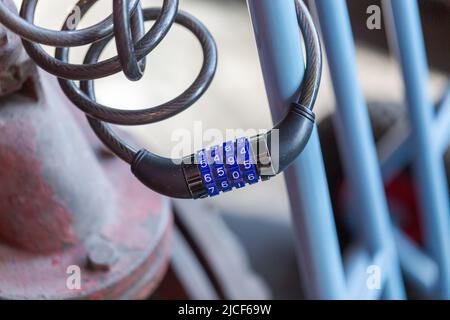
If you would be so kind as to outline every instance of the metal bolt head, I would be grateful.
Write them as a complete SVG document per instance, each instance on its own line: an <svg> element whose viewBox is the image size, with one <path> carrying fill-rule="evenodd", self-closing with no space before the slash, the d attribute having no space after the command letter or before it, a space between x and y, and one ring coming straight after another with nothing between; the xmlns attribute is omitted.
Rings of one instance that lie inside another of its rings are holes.
<svg viewBox="0 0 450 320"><path fill-rule="evenodd" d="M97 242L92 244L88 246L88 257L87 264L88 268L94 271L109 271L113 266L117 260L117 252L113 246L106 242L102 241L103 242Z"/></svg>

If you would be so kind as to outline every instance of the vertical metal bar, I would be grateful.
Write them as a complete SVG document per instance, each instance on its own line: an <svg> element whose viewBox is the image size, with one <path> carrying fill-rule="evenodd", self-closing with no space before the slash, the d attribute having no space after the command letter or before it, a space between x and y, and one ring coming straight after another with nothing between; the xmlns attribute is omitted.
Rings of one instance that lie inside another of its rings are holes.
<svg viewBox="0 0 450 320"><path fill-rule="evenodd" d="M379 158L384 184L388 184L401 172L410 164L413 150L412 149L413 145L410 133L409 125L406 120L401 119L399 123L390 128L388 132L380 139L377 145Z"/></svg>
<svg viewBox="0 0 450 320"><path fill-rule="evenodd" d="M378 165L375 144L370 128L370 123L366 104L359 84L356 67L355 48L346 4L344 0L315 0L317 11L325 44L338 107L336 114L336 122L338 129L338 136L348 179L358 210L357 215L360 219L358 226L362 236L372 255L385 250L389 253L391 264L389 270L382 270L387 277L385 292L385 298L400 299L405 298L405 294L393 236L391 223L386 202L380 170Z"/></svg>
<svg viewBox="0 0 450 320"><path fill-rule="evenodd" d="M429 76L422 29L417 1L409 0L396 0L389 2L392 9L396 39L405 85L411 123L413 144L414 144L414 168L418 184L418 188L422 210L422 216L426 245L439 267L440 279L436 294L441 298L450 299L450 208L448 188L445 178L445 169L440 147L436 142L440 140L433 136L435 121L434 109L427 90Z"/></svg>
<svg viewBox="0 0 450 320"><path fill-rule="evenodd" d="M302 277L301 281L308 299L345 299L345 279L328 188L323 163L317 130L315 130L308 145L299 158L288 170L285 176L289 194L295 233L298 259ZM256 37L263 72L269 101L273 115L274 121L279 120L290 104L298 95L304 71L304 67L300 34L295 12L295 1L275 0L248 0L248 4Z"/></svg>
<svg viewBox="0 0 450 320"><path fill-rule="evenodd" d="M437 138L441 154L445 154L449 146L450 140L450 85L449 85L438 107L439 111L437 115L437 120L435 131L435 135Z"/></svg>

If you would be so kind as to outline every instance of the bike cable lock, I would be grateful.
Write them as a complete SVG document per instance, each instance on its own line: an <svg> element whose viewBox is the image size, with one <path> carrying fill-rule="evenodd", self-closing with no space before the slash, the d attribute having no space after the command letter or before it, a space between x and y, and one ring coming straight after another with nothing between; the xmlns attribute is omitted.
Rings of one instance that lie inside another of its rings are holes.
<svg viewBox="0 0 450 320"><path fill-rule="evenodd" d="M322 58L319 37L306 5L300 0L295 0L297 17L303 38L306 52L306 69L298 101L292 104L286 116L268 133L227 142L206 150L201 150L182 159L171 159L159 156L146 149L135 149L115 134L110 125L140 125L154 123L170 118L185 110L196 102L207 90L215 74L217 63L217 49L213 38L204 25L194 17L178 9L179 0L164 0L161 8L142 8L139 0L113 0L113 14L95 25L82 29L75 29L79 22L68 16L61 32L45 29L33 24L38 0L23 0L19 16L0 1L0 22L21 37L27 53L41 68L58 77L61 88L74 105L86 114L89 124L102 142L116 155L130 164L133 174L143 183L154 191L175 198L204 198L267 179L283 171L303 150L311 135L315 121L313 110L321 78ZM93 81L122 71L132 81L140 80L145 69L145 58L165 37L174 23L179 24L191 31L199 39L203 52L203 65L194 82L179 96L158 106L140 110L126 110L111 108L100 104L96 101ZM82 64L70 64L69 59L69 48L91 44ZM111 39L115 39L118 55L100 62L101 54ZM79 0L73 12L79 12L80 20L98 0ZM56 46L55 58L46 53L41 45ZM144 21L156 21L146 34ZM75 81L80 81L78 86Z"/></svg>

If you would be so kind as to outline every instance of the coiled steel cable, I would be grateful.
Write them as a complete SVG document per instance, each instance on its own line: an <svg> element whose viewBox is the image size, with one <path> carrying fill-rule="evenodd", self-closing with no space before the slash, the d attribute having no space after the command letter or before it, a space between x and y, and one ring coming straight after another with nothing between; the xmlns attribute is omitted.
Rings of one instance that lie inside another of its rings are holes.
<svg viewBox="0 0 450 320"><path fill-rule="evenodd" d="M76 30L76 25L69 29L69 15L61 31L48 30L34 25L34 18L38 0L23 0L19 16L11 11L0 0L0 22L23 38L24 46L28 54L41 68L58 77L61 87L70 100L85 113L91 126L100 139L118 156L128 163L132 162L137 150L120 139L113 131L109 124L126 125L140 125L153 123L167 119L185 110L197 101L209 87L216 71L217 61L217 50L213 37L202 23L191 15L178 10L179 0L164 0L161 8L141 8L140 0L113 0L113 14L95 25L84 29ZM145 66L145 58L164 38L174 23L180 24L189 30L198 38L203 50L203 64L198 75L191 85L177 97L158 106L140 110L125 110L107 107L96 102L93 80L109 76L123 71L129 80L137 81L142 77ZM307 67L299 101L302 106L313 109L320 81L321 65L320 43L313 23L304 3L300 0L295 0L299 24L305 42ZM71 64L68 57L70 48L88 44L91 45L82 64ZM118 55L100 62L99 57L108 43L115 38ZM81 20L98 0L80 0L76 5L80 13ZM46 53L40 45L48 45L56 47L55 58ZM150 31L144 34L144 21L156 20ZM75 84L80 79L80 85Z"/></svg>
<svg viewBox="0 0 450 320"><path fill-rule="evenodd" d="M316 100L321 80L322 70L322 57L320 40L312 18L302 0L296 0L297 19L302 32L306 50L306 67L304 79L302 84L300 96L298 102L301 105L312 110Z"/></svg>

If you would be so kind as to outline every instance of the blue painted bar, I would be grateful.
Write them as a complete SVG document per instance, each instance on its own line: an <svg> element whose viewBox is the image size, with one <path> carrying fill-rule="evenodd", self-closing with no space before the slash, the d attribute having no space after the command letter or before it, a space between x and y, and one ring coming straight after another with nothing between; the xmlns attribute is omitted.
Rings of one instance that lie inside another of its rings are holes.
<svg viewBox="0 0 450 320"><path fill-rule="evenodd" d="M336 122L338 130L338 138L345 168L351 191L354 196L357 212L359 232L372 255L382 252L389 252L389 261L391 265L384 273L387 277L384 297L390 299L405 299L405 293L396 250L388 208L385 197L381 174L377 159L375 144L370 128L370 123L366 104L359 83L356 67L355 47L346 4L344 0L316 0L315 2L327 53L337 104Z"/></svg>
<svg viewBox="0 0 450 320"><path fill-rule="evenodd" d="M301 281L308 299L346 299L345 278L327 183L317 130L315 130L307 146L299 158L287 171L285 177L288 188L294 226L296 247L301 276ZM278 121L286 112L290 104L298 96L304 72L304 67L301 43L301 38L296 18L294 1L276 0L248 0L248 4L256 37L266 88L274 122Z"/></svg>
<svg viewBox="0 0 450 320"><path fill-rule="evenodd" d="M380 162L383 179L385 185L389 183L411 163L412 147L412 140L410 136L409 124L407 124L405 119L405 123L398 124L387 132L378 143L379 162Z"/></svg>
<svg viewBox="0 0 450 320"><path fill-rule="evenodd" d="M431 100L427 91L429 78L427 61L418 6L417 2L412 0L389 1L394 19L394 26L399 57L401 64L404 79L412 129L412 138L415 152L414 157L414 166L422 210L422 223L424 229L426 244L431 256L438 264L440 275L435 297L450 299L450 206L449 195L445 175L444 163L436 137L434 135L435 115Z"/></svg>
<svg viewBox="0 0 450 320"><path fill-rule="evenodd" d="M389 132L379 141L378 146L382 173L385 184L390 181L402 170L411 163L412 159L413 147L412 139L408 123L408 128L406 128L406 124L403 124L397 128L391 128ZM450 85L436 108L438 110L439 110L436 116L436 123L434 131L434 136L440 149L441 154L444 154L448 149L450 141Z"/></svg>
<svg viewBox="0 0 450 320"><path fill-rule="evenodd" d="M439 280L439 270L437 264L426 254L401 230L394 228L394 237L395 237L399 253L399 257L401 266L405 279L414 290L426 296L432 293Z"/></svg>
<svg viewBox="0 0 450 320"><path fill-rule="evenodd" d="M438 145L440 146L440 150L441 154L445 153L450 143L450 87L449 85L444 96L440 103L436 121L437 121L435 132L435 136L437 137L438 141Z"/></svg>

